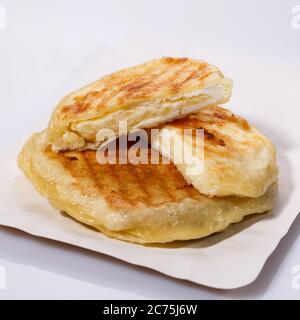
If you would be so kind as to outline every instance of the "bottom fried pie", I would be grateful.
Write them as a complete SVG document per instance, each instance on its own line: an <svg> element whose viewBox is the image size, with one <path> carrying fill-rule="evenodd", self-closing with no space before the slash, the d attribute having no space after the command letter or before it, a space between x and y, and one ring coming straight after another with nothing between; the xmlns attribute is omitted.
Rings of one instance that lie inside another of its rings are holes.
<svg viewBox="0 0 300 320"><path fill-rule="evenodd" d="M179 240L197 239L223 230L231 224L241 221L245 216L256 213L262 213L272 209L274 202L277 188L276 183L269 187L265 194L257 198L231 196L225 197L208 197L203 195L192 186L187 184L183 177L173 164L109 164L101 165L96 161L96 151L55 153L43 149L43 132L31 137L24 147L19 157L19 165L38 191L49 200L54 207L68 214L79 222L91 226L112 238L138 243L164 243Z"/></svg>

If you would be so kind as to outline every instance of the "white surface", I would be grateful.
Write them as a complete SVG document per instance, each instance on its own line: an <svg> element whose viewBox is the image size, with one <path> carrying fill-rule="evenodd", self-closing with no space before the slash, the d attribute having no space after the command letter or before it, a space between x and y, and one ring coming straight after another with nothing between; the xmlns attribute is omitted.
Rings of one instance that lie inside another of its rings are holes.
<svg viewBox="0 0 300 320"><path fill-rule="evenodd" d="M0 225L9 226L26 232L30 234L74 245L108 255L139 266L143 266L170 276L180 279L190 280L195 283L218 289L234 289L250 284L256 279L267 259L277 246L282 237L287 233L299 210L299 201L300 186L294 186L293 181L300 181L300 171L297 165L297 161L300 157L300 144L295 150L291 150L288 156L279 154L279 165L281 169L279 195L276 207L270 214L252 216L214 236L166 248L141 246L111 239L96 231L75 222L66 215L62 215L50 206L47 200L40 196L20 171L15 163L18 154L14 154L8 158L0 169L0 174L5 184L0 185L0 192L2 199L0 206ZM285 133L289 133L289 128L284 126ZM272 116L272 123L276 123L276 118ZM288 140L292 142L293 136L288 136ZM288 174L294 176L292 181ZM292 190L288 193L284 191L288 189Z"/></svg>
<svg viewBox="0 0 300 320"><path fill-rule="evenodd" d="M218 65L226 74L234 79L234 92L230 108L251 119L257 119L258 115L251 114L251 105L260 105L263 128L265 133L278 137L279 151L287 154L295 147L296 141L286 141L279 124L268 121L273 113L281 114L281 121L287 120L286 109L299 118L300 52L300 31L292 28L292 7L298 3L293 1L239 1L203 1L156 1L114 1L76 1L77 6L72 8L72 1L9 1L1 0L0 4L5 5L7 14L7 30L0 30L0 74L2 119L1 130L1 147L6 150L16 143L20 145L33 130L38 131L44 127L54 104L65 93L99 77L99 65L103 73L162 55L198 56ZM300 246L300 221L298 217L290 231L270 259L256 282L245 288L226 292L212 290L162 276L154 272L131 266L103 256L60 244L27 236L20 232L0 228L0 263L7 269L7 289L0 292L0 298L136 298L296 298L300 298L300 292L292 288L292 266L300 264L299 252ZM300 129L291 125L291 130L295 137ZM5 120L15 118L14 124Z"/></svg>

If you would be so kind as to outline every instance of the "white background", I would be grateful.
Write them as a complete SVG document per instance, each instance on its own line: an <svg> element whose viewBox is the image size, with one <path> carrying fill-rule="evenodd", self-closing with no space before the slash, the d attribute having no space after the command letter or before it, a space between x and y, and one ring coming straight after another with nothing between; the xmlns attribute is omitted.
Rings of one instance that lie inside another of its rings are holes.
<svg viewBox="0 0 300 320"><path fill-rule="evenodd" d="M51 112L58 99L66 93L98 78L105 73L163 55L186 56L205 59L219 66L234 82L234 91L230 108L251 119L250 105L260 104L256 97L270 102L262 106L261 113L265 120L273 112L281 113L284 122L285 101L294 101L293 112L299 118L300 64L300 30L292 27L292 7L300 4L300 0L240 1L236 0L194 1L164 1L160 0L144 1L76 1L0 0L6 11L6 30L0 30L0 63L1 153L17 149L33 131L39 131L45 127ZM123 299L140 298L184 299L235 298L300 298L300 292L292 288L292 267L300 264L300 217L298 217L288 233L268 261L258 279L248 287L229 291L220 291L169 278L152 271L130 265L105 256L51 241L35 238L18 231L0 227L0 265L6 269L6 290L0 290L0 299L37 298ZM277 92L268 86L269 75L276 78L284 90ZM282 99L282 109L272 110L272 99ZM249 84L253 83L253 90L249 90Z"/></svg>

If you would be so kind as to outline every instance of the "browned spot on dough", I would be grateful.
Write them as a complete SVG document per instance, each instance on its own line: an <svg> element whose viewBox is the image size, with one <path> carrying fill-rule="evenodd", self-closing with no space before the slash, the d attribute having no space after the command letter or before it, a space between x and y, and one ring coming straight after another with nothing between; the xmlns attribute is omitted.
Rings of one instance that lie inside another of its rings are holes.
<svg viewBox="0 0 300 320"><path fill-rule="evenodd" d="M186 62L189 59L185 57L178 58L168 57L164 57L163 60L165 63L172 64L177 64Z"/></svg>
<svg viewBox="0 0 300 320"><path fill-rule="evenodd" d="M221 119L227 122L235 123L241 127L246 130L248 130L250 127L248 123L245 119L235 115L232 113L228 114L219 112L214 112L213 116L217 118Z"/></svg>
<svg viewBox="0 0 300 320"><path fill-rule="evenodd" d="M219 145L224 146L226 146L225 141L223 139L219 139Z"/></svg>
<svg viewBox="0 0 300 320"><path fill-rule="evenodd" d="M214 140L215 139L215 135L207 130L205 129L204 128L204 133L205 137L209 140Z"/></svg>
<svg viewBox="0 0 300 320"><path fill-rule="evenodd" d="M96 91L91 91L86 94L87 95L77 96L73 98L74 102L73 104L67 105L62 108L62 113L70 113L74 115L76 115L85 112L89 107L91 102L93 102L93 101L101 96L102 92Z"/></svg>
<svg viewBox="0 0 300 320"><path fill-rule="evenodd" d="M88 105L81 102L80 103L76 103L69 105L63 107L62 109L62 113L71 113L75 115L81 113L82 113L87 110L88 106Z"/></svg>
<svg viewBox="0 0 300 320"><path fill-rule="evenodd" d="M146 96L147 92L149 94L153 89L153 81L148 81L144 82L144 81L140 79L137 79L131 83L127 84L119 89L124 92L123 98L138 97L136 96L141 97ZM151 86L151 90L150 89Z"/></svg>
<svg viewBox="0 0 300 320"><path fill-rule="evenodd" d="M123 210L127 208L150 207L157 207L169 202L175 203L180 202L186 198L201 199L202 197L199 192L187 184L183 177L173 164L145 164L141 165L125 164L110 164L100 165L97 161L95 151L84 151L80 152L53 154L64 166L66 171L70 173L74 179L73 184L83 195L94 197L100 196L105 199L106 203L112 208L116 210ZM148 149L149 158L152 150Z"/></svg>

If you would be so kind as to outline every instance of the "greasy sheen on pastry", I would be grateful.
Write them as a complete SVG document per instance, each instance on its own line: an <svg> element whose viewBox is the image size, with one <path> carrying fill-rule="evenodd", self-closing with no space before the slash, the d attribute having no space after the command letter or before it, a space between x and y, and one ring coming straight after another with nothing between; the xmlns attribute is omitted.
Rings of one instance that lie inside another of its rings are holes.
<svg viewBox="0 0 300 320"><path fill-rule="evenodd" d="M227 102L231 95L232 81L224 76L218 68L203 61L186 58L178 58L166 57L151 61L110 74L66 96L60 101L53 114L48 127L45 142L46 146L51 146L52 151L56 152L70 150L96 149L103 141L103 136L97 136L99 130L108 128L119 134L119 121L127 121L127 132L120 132L124 134L142 128L149 128L174 119L181 118L198 110L202 107L213 104L219 104Z"/></svg>
<svg viewBox="0 0 300 320"><path fill-rule="evenodd" d="M216 106L209 106L201 109L197 113L175 121L160 125L160 135L153 138L152 143L152 148L160 151L165 157L169 157L183 175L188 183L192 185L201 193L210 196L217 196L221 197L233 195L249 197L258 197L263 195L270 186L277 180L278 172L275 149L271 141L243 118L234 114L229 110ZM200 164L198 171L190 170L195 163L186 161L177 164L174 160L177 152L171 149L174 148L174 144L170 144L171 148L166 145L167 140L164 137L174 136L175 140L179 138L182 142L183 148L201 148L197 154L197 159ZM194 134L196 129L202 129L204 140L195 147L195 135L184 135L184 129L192 129Z"/></svg>
<svg viewBox="0 0 300 320"><path fill-rule="evenodd" d="M201 194L192 186L188 185L180 173L173 164L158 164L134 165L130 164L100 165L96 160L96 151L72 151L57 153L43 149L43 134L35 134L25 145L19 157L19 165L40 193L47 198L54 207L67 213L78 221L93 227L110 237L131 242L142 243L162 243L180 240L197 239L225 229L229 224L241 221L244 216L256 213L262 213L272 209L276 193L276 183L269 187L265 194L257 198L241 197L210 198Z"/></svg>

